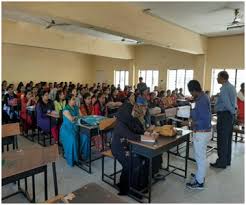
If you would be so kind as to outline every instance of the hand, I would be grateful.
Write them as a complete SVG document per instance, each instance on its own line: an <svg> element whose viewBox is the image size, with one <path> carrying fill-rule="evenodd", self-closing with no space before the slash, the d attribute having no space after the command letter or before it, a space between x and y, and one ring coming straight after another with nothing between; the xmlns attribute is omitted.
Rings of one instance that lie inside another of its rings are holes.
<svg viewBox="0 0 246 205"><path fill-rule="evenodd" d="M151 125L147 130L149 131L153 131L155 127L155 125Z"/></svg>

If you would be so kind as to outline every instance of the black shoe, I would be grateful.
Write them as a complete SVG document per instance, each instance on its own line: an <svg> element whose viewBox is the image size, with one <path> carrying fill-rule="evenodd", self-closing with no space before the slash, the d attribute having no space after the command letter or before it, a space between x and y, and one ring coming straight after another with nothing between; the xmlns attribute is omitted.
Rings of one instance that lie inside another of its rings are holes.
<svg viewBox="0 0 246 205"><path fill-rule="evenodd" d="M199 190L204 189L204 183L200 183L196 181L198 180L196 180L192 183L186 183L186 186L191 189L201 189Z"/></svg>
<svg viewBox="0 0 246 205"><path fill-rule="evenodd" d="M210 166L216 168L220 168L225 169L227 167L225 166L220 165L217 163L210 163Z"/></svg>

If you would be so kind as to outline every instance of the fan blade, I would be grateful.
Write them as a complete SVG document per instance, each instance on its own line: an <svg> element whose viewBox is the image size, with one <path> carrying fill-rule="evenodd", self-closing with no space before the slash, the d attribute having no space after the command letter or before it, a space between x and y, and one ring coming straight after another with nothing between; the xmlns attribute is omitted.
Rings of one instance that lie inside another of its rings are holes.
<svg viewBox="0 0 246 205"><path fill-rule="evenodd" d="M64 23L59 23L54 25L55 26L63 26L70 25L72 24Z"/></svg>
<svg viewBox="0 0 246 205"><path fill-rule="evenodd" d="M46 25L46 29L48 29L52 27L54 25L51 24L47 26Z"/></svg>

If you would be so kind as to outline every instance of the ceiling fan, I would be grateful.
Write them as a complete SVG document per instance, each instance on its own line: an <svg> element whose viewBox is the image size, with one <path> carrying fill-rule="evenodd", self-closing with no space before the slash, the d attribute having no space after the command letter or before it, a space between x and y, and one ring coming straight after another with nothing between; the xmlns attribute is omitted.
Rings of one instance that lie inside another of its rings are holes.
<svg viewBox="0 0 246 205"><path fill-rule="evenodd" d="M72 24L64 23L56 23L55 20L51 19L51 21L48 21L44 20L49 24L44 28L48 29L54 26L65 26L70 25Z"/></svg>
<svg viewBox="0 0 246 205"><path fill-rule="evenodd" d="M227 30L233 29L240 28L244 27L244 23L241 23L242 19L242 15L240 15L240 9L235 9L234 11L234 15L235 15L233 20L232 23L231 23L227 26Z"/></svg>

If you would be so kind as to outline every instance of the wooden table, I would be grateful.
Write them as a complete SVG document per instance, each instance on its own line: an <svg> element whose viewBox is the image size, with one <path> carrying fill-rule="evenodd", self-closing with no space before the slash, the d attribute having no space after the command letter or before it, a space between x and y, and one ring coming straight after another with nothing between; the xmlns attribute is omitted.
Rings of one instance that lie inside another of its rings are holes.
<svg viewBox="0 0 246 205"><path fill-rule="evenodd" d="M6 124L2 125L2 153L4 150L4 146L6 143L7 147L7 151L9 151L9 144L13 144L13 150L17 148L18 150L18 145L17 136L20 135L20 127L19 123L8 123L10 124Z"/></svg>
<svg viewBox="0 0 246 205"><path fill-rule="evenodd" d="M104 188L99 185L95 183L90 183L71 193L64 196L59 197L59 198L52 201L52 200L46 201L49 203L127 203L118 196L110 192Z"/></svg>
<svg viewBox="0 0 246 205"><path fill-rule="evenodd" d="M33 197L31 200L26 187L25 192L21 189L17 192L1 199L3 200L12 196L19 193L23 193L29 201L35 202L35 175L44 172L44 180L45 200L49 199L48 198L48 189L47 168L47 164L52 162L55 194L56 195L58 194L58 190L56 172L56 167L55 162L58 158L59 154L57 145L55 145L45 148L36 145L29 148L22 150L18 150L12 151L5 153L3 153L2 158L2 186L11 183L15 182L21 179L26 178L32 176L32 181Z"/></svg>
<svg viewBox="0 0 246 205"><path fill-rule="evenodd" d="M148 192L148 196L147 196L141 192L138 191L131 186L131 183L129 185L129 189L134 192L138 192L139 194L145 198L147 198L149 203L151 203L151 197L152 175L152 159L157 156L164 153L165 152L167 152L167 166L164 170L168 171L168 174L164 175L166 176L172 173L185 178L187 177L187 165L189 154L189 142L190 136L193 132L189 130L185 130L178 128L176 129L178 130L182 130L182 134L174 137L166 137L160 136L157 141L157 142L152 144L150 143L144 143L140 141L136 141L128 140L130 144L130 168L129 181L131 182L132 159L133 154L136 154L146 158L149 160L149 171ZM172 148L177 146L186 142L185 168L183 169L180 168L170 164L170 156L168 155L172 154L169 150ZM180 173L175 172L176 170L183 171L184 175L178 174ZM130 194L130 196L137 200L137 201L142 202L144 201L142 201ZM173 170L169 171L169 167L173 168ZM145 191L144 189L143 192Z"/></svg>

